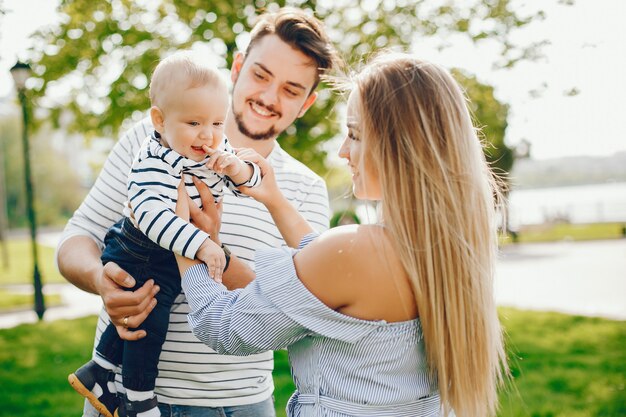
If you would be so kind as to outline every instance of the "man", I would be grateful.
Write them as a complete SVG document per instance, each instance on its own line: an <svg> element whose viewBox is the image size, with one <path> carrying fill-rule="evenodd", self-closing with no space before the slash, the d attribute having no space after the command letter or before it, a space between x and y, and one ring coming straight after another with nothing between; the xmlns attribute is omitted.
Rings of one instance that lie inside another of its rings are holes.
<svg viewBox="0 0 626 417"><path fill-rule="evenodd" d="M321 231L328 227L328 198L324 181L281 149L275 139L314 103L320 75L332 68L336 55L319 21L296 9L282 9L276 13L263 16L252 30L250 43L245 54L236 54L231 70L233 84L232 103L225 127L226 134L233 146L252 148L268 159L274 168L281 190L306 217L315 228ZM154 130L147 118L124 134L111 152L93 188L67 225L58 248L57 259L61 273L77 287L101 295L107 312L101 313L97 328L96 341L110 319L127 338L139 338L145 334L128 330L137 326L155 305L154 295L158 289L151 280L135 292L124 292L121 287L132 287L135 281L115 264L110 263L103 267L100 260L104 237L108 228L121 218L126 195L126 180L129 168L142 140ZM208 416L273 416L272 352L245 357L218 355L195 338L188 327L186 316L189 309L182 293L172 307L168 333L160 359L156 390L163 416L189 415ZM255 249L285 245L284 241L263 205L251 199L238 199L227 192L224 199L220 238L240 259L253 263ZM94 416L98 413L86 403L84 416Z"/></svg>

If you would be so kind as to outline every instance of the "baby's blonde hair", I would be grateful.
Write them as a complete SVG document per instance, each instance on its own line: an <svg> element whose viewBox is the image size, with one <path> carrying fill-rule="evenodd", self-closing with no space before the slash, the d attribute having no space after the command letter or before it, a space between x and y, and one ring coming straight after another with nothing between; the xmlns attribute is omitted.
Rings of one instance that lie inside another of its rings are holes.
<svg viewBox="0 0 626 417"><path fill-rule="evenodd" d="M153 72L150 84L150 98L152 106L162 107L166 107L168 98L173 94L177 94L186 89L200 87L207 85L220 84L226 84L224 77L212 63L207 59L192 51L179 51L161 60Z"/></svg>

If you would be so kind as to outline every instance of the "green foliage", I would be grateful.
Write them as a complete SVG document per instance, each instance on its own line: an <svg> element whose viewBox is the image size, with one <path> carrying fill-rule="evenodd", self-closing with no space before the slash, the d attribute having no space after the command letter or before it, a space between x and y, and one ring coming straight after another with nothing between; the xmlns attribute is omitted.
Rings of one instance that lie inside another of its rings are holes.
<svg viewBox="0 0 626 417"><path fill-rule="evenodd" d="M407 49L418 37L436 37L443 45L450 34L460 34L477 43L487 38L499 44L501 61L495 64L504 67L512 65L519 60L532 58L541 44L517 45L511 40L514 32L542 14L521 16L513 10L509 0L471 0L463 3L428 1L391 0L363 2L357 0L329 1L295 0L273 2L234 0L217 0L207 4L198 0L164 0L148 2L136 2L125 0L63 0L58 9L63 17L59 26L43 30L35 36L37 42L31 54L39 84L35 93L39 98L38 106L48 109L50 120L59 121L61 113L67 111L75 116L67 128L88 134L114 136L122 126L122 122L148 108L147 79L160 57L176 49L187 48L199 43L206 45L221 58L220 66L227 67L231 63L233 50L244 47L247 31L251 28L257 15L263 10L273 10L284 5L297 6L314 12L325 24L332 39L349 64L360 62L375 50L382 48ZM314 107L290 129L282 140L284 148L317 172L324 172L325 155L319 145L337 134L338 124L332 111L336 98L325 91Z"/></svg>
<svg viewBox="0 0 626 417"><path fill-rule="evenodd" d="M478 81L475 76L469 75L455 68L452 72L457 81L463 86L470 100L469 106L481 135L485 143L484 153L494 172L504 184L508 184L509 180L508 175L511 171L514 161L514 151L504 143L509 107L495 99L493 87Z"/></svg>
<svg viewBox="0 0 626 417"><path fill-rule="evenodd" d="M333 214L330 220L330 228L336 227L340 225L355 224L359 224L361 223L359 218L355 212L351 210L339 210Z"/></svg>
<svg viewBox="0 0 626 417"><path fill-rule="evenodd" d="M58 153L51 145L48 129L42 129L36 134L29 135L31 165L37 225L62 225L80 203L85 193L76 174L68 164L66 158ZM7 215L10 228L27 227L27 222L25 189L24 178L24 167L21 120L14 118L0 119L0 156L4 165L5 184Z"/></svg>

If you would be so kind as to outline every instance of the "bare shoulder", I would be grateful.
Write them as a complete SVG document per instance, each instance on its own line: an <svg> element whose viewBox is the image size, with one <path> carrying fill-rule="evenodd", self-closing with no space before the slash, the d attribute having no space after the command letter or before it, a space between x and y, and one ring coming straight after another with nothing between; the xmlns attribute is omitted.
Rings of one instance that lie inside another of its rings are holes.
<svg viewBox="0 0 626 417"><path fill-rule="evenodd" d="M322 234L302 251L319 252L323 252L327 255L333 256L334 251L342 251L335 254L344 258L351 255L362 255L362 251L367 251L375 248L382 244L386 245L389 244L385 229L378 225L345 225L328 230Z"/></svg>
<svg viewBox="0 0 626 417"><path fill-rule="evenodd" d="M356 317L367 319L390 319L377 313L389 308L389 303L394 301L380 295L388 292L392 299L400 287L396 280L405 281L405 275L389 238L387 230L378 225L349 225L331 229L323 234L296 255L294 261L299 278L308 289L329 307Z"/></svg>

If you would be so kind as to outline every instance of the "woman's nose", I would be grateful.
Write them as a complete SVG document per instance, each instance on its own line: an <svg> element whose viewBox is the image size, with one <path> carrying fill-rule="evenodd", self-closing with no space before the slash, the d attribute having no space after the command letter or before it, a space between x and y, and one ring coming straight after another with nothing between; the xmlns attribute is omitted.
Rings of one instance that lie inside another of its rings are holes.
<svg viewBox="0 0 626 417"><path fill-rule="evenodd" d="M338 156L341 158L349 159L349 138L346 136L338 152Z"/></svg>

